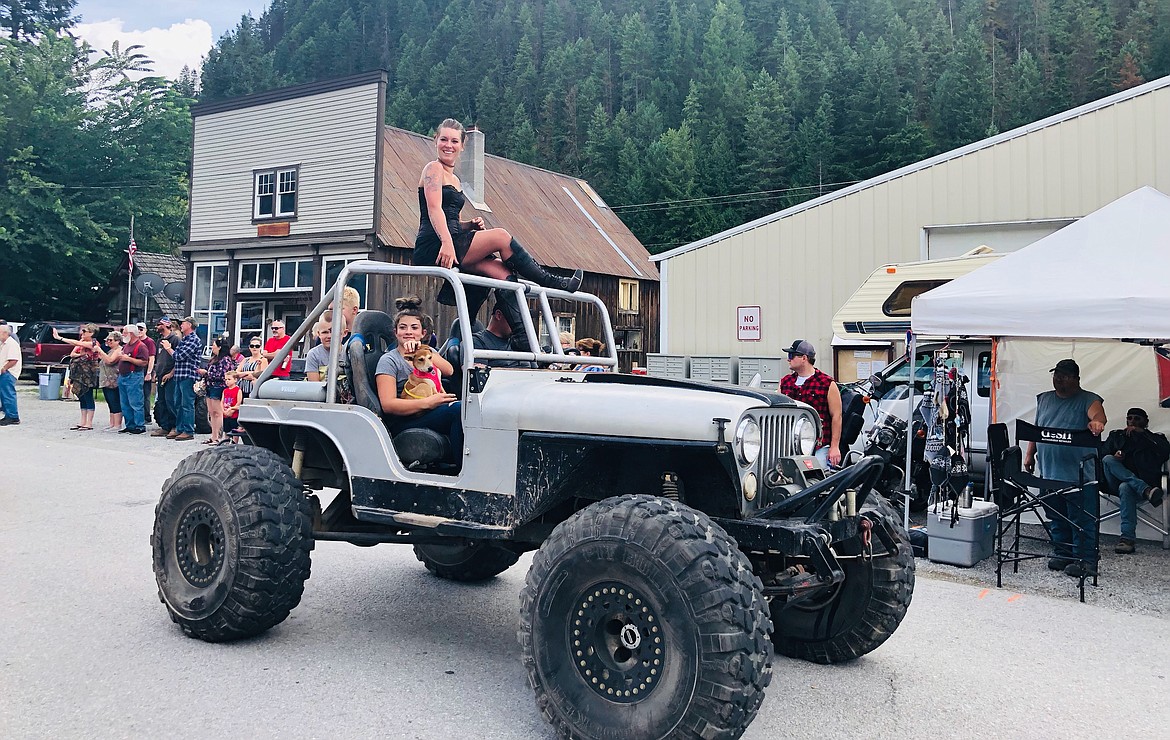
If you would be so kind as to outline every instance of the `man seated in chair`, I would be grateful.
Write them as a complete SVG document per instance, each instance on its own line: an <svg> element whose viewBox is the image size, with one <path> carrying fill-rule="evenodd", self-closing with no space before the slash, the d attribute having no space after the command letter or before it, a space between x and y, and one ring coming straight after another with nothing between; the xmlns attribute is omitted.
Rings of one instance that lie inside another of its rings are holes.
<svg viewBox="0 0 1170 740"><path fill-rule="evenodd" d="M1102 462L1106 481L1120 499L1120 539L1114 551L1119 554L1135 553L1137 514L1138 505L1144 499L1156 507L1162 504L1163 492L1160 486L1163 466L1170 457L1170 443L1164 434L1149 431L1149 416L1143 409L1135 407L1127 411L1125 428L1112 431L1106 439Z"/></svg>
<svg viewBox="0 0 1170 740"><path fill-rule="evenodd" d="M1052 496L1045 498L1048 531L1053 544L1054 554L1048 561L1048 569L1061 570L1073 577L1096 574L1098 556L1097 552L1095 510L1097 491L1091 489ZM1100 435L1107 423L1102 397L1080 387L1079 365L1073 359L1062 359L1051 370L1054 390L1037 395L1036 427L1075 429L1088 428L1093 434ZM1095 480L1095 464L1083 461L1088 451L1084 448L1029 442L1023 465L1029 474L1035 470L1037 456L1042 478L1076 484L1083 475L1085 480Z"/></svg>
<svg viewBox="0 0 1170 740"><path fill-rule="evenodd" d="M529 351L517 347L516 343L512 341L512 328L506 317L505 311L507 307L498 299L493 307L486 327L482 330L473 334L473 347L477 349L505 351ZM533 368L534 364L526 361L503 359L491 359L484 362L487 366L495 368Z"/></svg>

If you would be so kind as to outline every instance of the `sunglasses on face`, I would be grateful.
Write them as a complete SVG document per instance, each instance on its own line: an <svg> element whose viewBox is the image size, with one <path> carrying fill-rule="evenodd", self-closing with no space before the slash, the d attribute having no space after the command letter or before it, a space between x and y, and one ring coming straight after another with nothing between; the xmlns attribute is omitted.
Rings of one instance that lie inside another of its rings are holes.
<svg viewBox="0 0 1170 740"><path fill-rule="evenodd" d="M788 353L787 354L787 359L791 360L795 358L796 357L804 357L805 355L798 353L790 352Z"/></svg>
<svg viewBox="0 0 1170 740"><path fill-rule="evenodd" d="M257 349L261 348L261 344L250 344L249 347L253 349Z"/></svg>

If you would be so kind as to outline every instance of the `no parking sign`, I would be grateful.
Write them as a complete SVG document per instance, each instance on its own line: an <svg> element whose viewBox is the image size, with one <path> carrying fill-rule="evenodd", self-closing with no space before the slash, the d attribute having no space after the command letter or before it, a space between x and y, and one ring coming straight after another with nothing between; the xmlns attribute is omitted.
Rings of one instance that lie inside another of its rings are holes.
<svg viewBox="0 0 1170 740"><path fill-rule="evenodd" d="M741 306L737 308L737 338L741 341L757 341L761 340L760 306Z"/></svg>

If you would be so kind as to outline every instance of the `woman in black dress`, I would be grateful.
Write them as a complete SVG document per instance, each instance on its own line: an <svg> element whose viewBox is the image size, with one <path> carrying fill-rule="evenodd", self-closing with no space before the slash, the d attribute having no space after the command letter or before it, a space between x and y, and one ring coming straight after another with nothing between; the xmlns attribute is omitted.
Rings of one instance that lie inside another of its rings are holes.
<svg viewBox="0 0 1170 740"><path fill-rule="evenodd" d="M435 138L437 157L423 168L419 184L420 227L416 240L413 261L415 265L438 265L445 268L457 266L463 271L503 280L511 278L514 274L543 286L572 292L579 289L583 276L581 269L568 277L554 275L538 264L511 234L503 228L486 229L482 218L476 217L469 221L458 220L465 201L460 182L454 170L464 146L465 132L463 125L454 119L446 119L439 126ZM510 325L521 337L525 335L517 307L512 311L505 311Z"/></svg>

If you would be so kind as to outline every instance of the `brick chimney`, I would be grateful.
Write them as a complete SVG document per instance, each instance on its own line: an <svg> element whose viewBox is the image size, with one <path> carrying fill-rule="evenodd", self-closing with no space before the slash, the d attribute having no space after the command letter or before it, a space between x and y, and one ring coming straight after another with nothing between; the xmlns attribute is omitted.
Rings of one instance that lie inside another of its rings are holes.
<svg viewBox="0 0 1170 740"><path fill-rule="evenodd" d="M473 126L466 131L464 149L457 164L456 171L468 200L479 210L491 211L485 205L484 176L485 134Z"/></svg>

